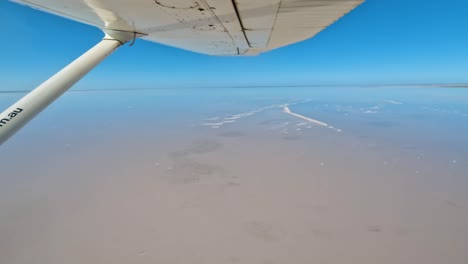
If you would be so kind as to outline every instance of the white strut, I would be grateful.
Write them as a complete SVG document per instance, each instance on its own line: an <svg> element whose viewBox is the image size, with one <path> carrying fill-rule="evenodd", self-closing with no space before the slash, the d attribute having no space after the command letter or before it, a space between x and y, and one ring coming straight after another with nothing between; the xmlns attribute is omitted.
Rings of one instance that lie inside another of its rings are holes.
<svg viewBox="0 0 468 264"><path fill-rule="evenodd" d="M107 34L99 43L64 68L32 91L0 114L0 145L54 101L115 50L126 42L134 37L134 33L124 32L128 34L114 34L115 38Z"/></svg>

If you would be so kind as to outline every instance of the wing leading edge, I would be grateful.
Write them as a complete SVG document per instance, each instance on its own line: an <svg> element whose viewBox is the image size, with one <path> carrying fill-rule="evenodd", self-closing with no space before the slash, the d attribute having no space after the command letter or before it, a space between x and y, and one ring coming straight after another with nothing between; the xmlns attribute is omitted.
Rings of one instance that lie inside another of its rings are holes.
<svg viewBox="0 0 468 264"><path fill-rule="evenodd" d="M34 8L98 27L104 30L115 30L141 33L143 39L150 41L200 53L214 55L253 55L271 50L310 38L314 36L362 3L365 0L207 0L53 0L12 0Z"/></svg>

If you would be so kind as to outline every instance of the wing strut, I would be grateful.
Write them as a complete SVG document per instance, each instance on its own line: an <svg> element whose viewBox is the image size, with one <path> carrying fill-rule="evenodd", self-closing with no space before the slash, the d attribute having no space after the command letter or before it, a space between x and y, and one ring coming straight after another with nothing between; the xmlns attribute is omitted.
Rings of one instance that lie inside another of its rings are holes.
<svg viewBox="0 0 468 264"><path fill-rule="evenodd" d="M133 32L110 32L96 45L64 68L14 104L10 107L0 114L0 144L4 143L11 136L59 97L91 70L108 56L116 49L135 36Z"/></svg>

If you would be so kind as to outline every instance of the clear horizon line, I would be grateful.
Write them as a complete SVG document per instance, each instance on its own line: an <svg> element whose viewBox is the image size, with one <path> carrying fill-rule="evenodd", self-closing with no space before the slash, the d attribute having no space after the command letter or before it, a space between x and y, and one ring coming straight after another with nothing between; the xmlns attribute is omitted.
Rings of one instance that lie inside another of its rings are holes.
<svg viewBox="0 0 468 264"><path fill-rule="evenodd" d="M460 83L437 83L433 84L339 84L300 84L278 85L248 85L226 86L212 86L214 85L206 86L172 86L153 88L125 88L95 89L72 89L67 92L87 92L112 91L153 90L176 89L212 89L247 88L271 88L306 87L351 87L370 88L393 87L407 86L416 87L441 88L468 88L468 84ZM0 94L13 93L28 93L33 90L9 90L1 91L0 89Z"/></svg>

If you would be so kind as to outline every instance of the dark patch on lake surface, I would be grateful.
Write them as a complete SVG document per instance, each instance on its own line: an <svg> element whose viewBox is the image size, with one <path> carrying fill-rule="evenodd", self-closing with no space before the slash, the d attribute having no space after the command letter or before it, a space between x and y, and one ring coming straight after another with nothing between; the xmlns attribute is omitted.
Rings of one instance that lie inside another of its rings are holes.
<svg viewBox="0 0 468 264"><path fill-rule="evenodd" d="M200 154L213 152L221 148L222 144L218 142L210 140L197 140L193 141L191 146L187 149L187 152L194 154Z"/></svg>
<svg viewBox="0 0 468 264"><path fill-rule="evenodd" d="M225 131L227 132L222 132L218 134L218 136L225 137L230 137L232 138L245 136L244 135L242 132L236 131Z"/></svg>

